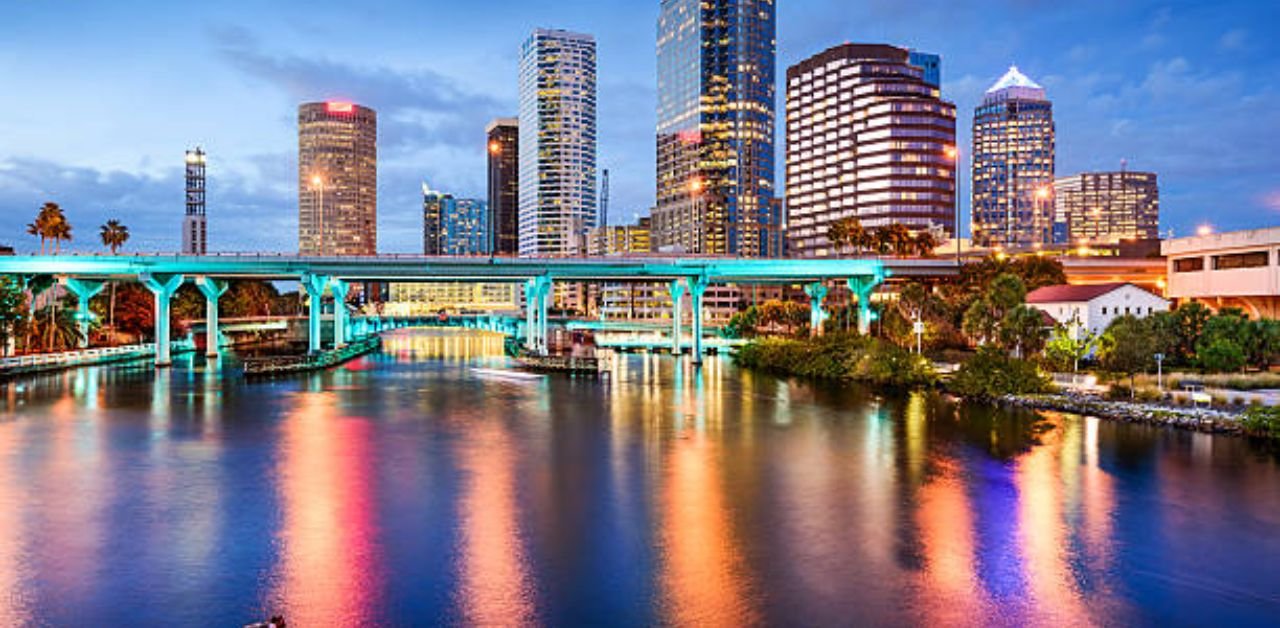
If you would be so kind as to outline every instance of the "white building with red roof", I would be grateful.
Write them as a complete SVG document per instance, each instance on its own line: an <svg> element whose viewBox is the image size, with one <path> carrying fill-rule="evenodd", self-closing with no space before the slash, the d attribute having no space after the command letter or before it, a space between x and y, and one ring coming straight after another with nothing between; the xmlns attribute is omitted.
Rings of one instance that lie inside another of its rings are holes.
<svg viewBox="0 0 1280 628"><path fill-rule="evenodd" d="M1136 285L1129 283L1109 283L1090 285L1057 285L1040 288L1027 294L1027 304L1043 312L1060 324L1069 325L1077 318L1080 325L1096 334L1101 334L1115 319L1125 315L1132 315L1140 318L1170 309L1170 302Z"/></svg>

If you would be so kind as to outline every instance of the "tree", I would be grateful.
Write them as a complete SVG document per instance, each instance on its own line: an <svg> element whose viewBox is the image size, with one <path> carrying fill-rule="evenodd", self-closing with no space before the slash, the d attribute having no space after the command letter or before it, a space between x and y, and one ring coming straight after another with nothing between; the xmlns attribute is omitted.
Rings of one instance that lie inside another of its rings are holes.
<svg viewBox="0 0 1280 628"><path fill-rule="evenodd" d="M827 238L830 243L835 249L838 256L850 243L849 232L849 225L845 220L842 219L831 222L828 228Z"/></svg>
<svg viewBox="0 0 1280 628"><path fill-rule="evenodd" d="M1017 305L1008 311L1001 321L998 334L998 339L1001 347L1018 358L1024 358L1039 353L1043 350L1050 331L1046 325L1041 311L1025 305Z"/></svg>
<svg viewBox="0 0 1280 628"><path fill-rule="evenodd" d="M12 355L16 338L20 336L27 321L28 310L26 297L21 281L11 276L0 276L0 350L5 356Z"/></svg>
<svg viewBox="0 0 1280 628"><path fill-rule="evenodd" d="M118 220L110 219L100 227L100 240L110 251L112 255L118 254L118 250L130 239L129 229ZM113 280L110 284L110 302L108 310L108 326L113 332L115 329L115 311L117 284Z"/></svg>
<svg viewBox="0 0 1280 628"><path fill-rule="evenodd" d="M1082 325L1077 318L1069 325L1059 325L1054 328L1045 348L1045 356L1053 368L1064 370L1068 367L1072 369L1073 374L1078 371L1079 362L1089 356L1098 346L1098 336Z"/></svg>
<svg viewBox="0 0 1280 628"><path fill-rule="evenodd" d="M1254 367L1265 370L1280 359L1280 321L1273 319L1262 319L1250 323L1253 330L1251 335L1253 341L1249 352L1250 362Z"/></svg>
<svg viewBox="0 0 1280 628"><path fill-rule="evenodd" d="M924 230L916 234L912 243L912 248L915 256L924 258L933 257L935 250L942 244L932 231Z"/></svg>
<svg viewBox="0 0 1280 628"><path fill-rule="evenodd" d="M874 245L873 238L873 234L863 227L859 219L850 217L846 219L848 236L847 237L848 244L854 249L855 256L860 256Z"/></svg>
<svg viewBox="0 0 1280 628"><path fill-rule="evenodd" d="M951 381L950 388L964 397L979 399L993 399L1008 395L1033 394L1045 392L1050 389L1050 381L1034 364L1028 361L1009 357L1003 354L996 347L987 346L979 349L977 355L964 363Z"/></svg>
<svg viewBox="0 0 1280 628"><path fill-rule="evenodd" d="M1174 311L1177 340L1175 346L1179 356L1181 365L1190 365L1194 362L1199 342L1205 326L1212 315L1211 311L1202 304L1191 302L1180 307Z"/></svg>
<svg viewBox="0 0 1280 628"><path fill-rule="evenodd" d="M39 237L41 242L40 254L44 255L47 251L46 245L49 240L54 239L60 243L61 237L65 233L69 240L70 228L66 223L65 215L57 203L46 202L39 210L34 221L26 226L26 232L30 235Z"/></svg>
<svg viewBox="0 0 1280 628"><path fill-rule="evenodd" d="M1013 274L1004 274L993 280L982 295L975 300L966 311L963 318L962 328L965 334L974 342L981 345L998 340L999 328L1009 311L1023 303L1026 295L1026 290L1021 280Z"/></svg>
<svg viewBox="0 0 1280 628"><path fill-rule="evenodd" d="M1225 372L1240 370L1249 359L1245 347L1253 346L1251 335L1253 330L1247 318L1239 310L1223 309L1218 315L1208 318L1202 327L1199 339L1195 346L1197 361L1201 367L1211 371ZM1237 352L1240 356L1239 365L1234 358Z"/></svg>
<svg viewBox="0 0 1280 628"><path fill-rule="evenodd" d="M914 242L913 235L909 229L902 223L893 223L877 231L884 240L884 246L887 252L892 252L895 256L902 257L908 256L912 254L914 250Z"/></svg>
<svg viewBox="0 0 1280 628"><path fill-rule="evenodd" d="M1146 319L1139 319L1129 314L1113 320L1103 335L1100 344L1098 357L1101 365L1106 370L1129 377L1131 397L1133 395L1137 373L1147 371L1154 362L1157 345L1151 326Z"/></svg>

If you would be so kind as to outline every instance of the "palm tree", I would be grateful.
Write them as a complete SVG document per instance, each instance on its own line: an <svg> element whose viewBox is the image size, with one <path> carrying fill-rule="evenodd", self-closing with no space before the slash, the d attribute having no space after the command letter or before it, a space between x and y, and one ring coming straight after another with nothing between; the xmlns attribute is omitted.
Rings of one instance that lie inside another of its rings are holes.
<svg viewBox="0 0 1280 628"><path fill-rule="evenodd" d="M932 257L933 252L942 244L932 231L925 230L916 234L913 243L914 254L920 257Z"/></svg>
<svg viewBox="0 0 1280 628"><path fill-rule="evenodd" d="M46 202L40 209L35 220L27 226L26 230L29 235L41 238L41 254L46 254L46 242L54 236L56 225L60 222L65 222L65 218L60 207L56 203Z"/></svg>
<svg viewBox="0 0 1280 628"><path fill-rule="evenodd" d="M51 228L51 236L55 243L55 255L60 254L62 241L66 241L70 242L72 239L72 227L59 210L58 219Z"/></svg>
<svg viewBox="0 0 1280 628"><path fill-rule="evenodd" d="M855 217L846 219L847 242L854 248L855 256L860 256L864 250L871 247L870 235L868 231L862 226L860 220Z"/></svg>
<svg viewBox="0 0 1280 628"><path fill-rule="evenodd" d="M110 251L112 255L116 255L118 251L130 238L129 228L116 219L111 219L100 227L100 237L102 242ZM112 281L110 287L110 300L108 314L108 326L114 333L114 326L116 303L116 282Z"/></svg>
<svg viewBox="0 0 1280 628"><path fill-rule="evenodd" d="M827 233L827 238L830 243L836 250L838 256L849 243L849 233L848 224L844 218L833 222L829 225Z"/></svg>

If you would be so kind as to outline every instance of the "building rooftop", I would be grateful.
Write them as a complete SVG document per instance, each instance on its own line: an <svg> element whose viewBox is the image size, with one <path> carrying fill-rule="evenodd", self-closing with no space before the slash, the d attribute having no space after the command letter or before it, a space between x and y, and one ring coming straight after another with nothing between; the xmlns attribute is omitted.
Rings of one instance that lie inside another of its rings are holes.
<svg viewBox="0 0 1280 628"><path fill-rule="evenodd" d="M1011 67L999 80L988 89L984 100L989 102L1015 99L1042 100L1046 99L1045 89L1021 72L1016 65Z"/></svg>
<svg viewBox="0 0 1280 628"><path fill-rule="evenodd" d="M1058 285L1042 287L1028 294L1025 301L1029 304L1060 303L1078 303L1087 302L1126 286L1139 287L1129 282L1114 282L1101 284L1083 285Z"/></svg>

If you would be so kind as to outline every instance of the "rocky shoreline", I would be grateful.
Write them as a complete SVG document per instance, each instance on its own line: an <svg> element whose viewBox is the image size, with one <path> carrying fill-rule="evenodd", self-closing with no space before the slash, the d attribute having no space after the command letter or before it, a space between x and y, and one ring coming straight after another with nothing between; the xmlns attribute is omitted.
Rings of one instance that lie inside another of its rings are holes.
<svg viewBox="0 0 1280 628"><path fill-rule="evenodd" d="M1130 423L1172 427L1205 433L1242 435L1244 431L1238 419L1238 414L1217 409L1180 407L1155 404L1107 400L1096 396L1073 394L1042 394L1038 395L1008 395L995 400L1000 404L1024 408L1065 412Z"/></svg>

